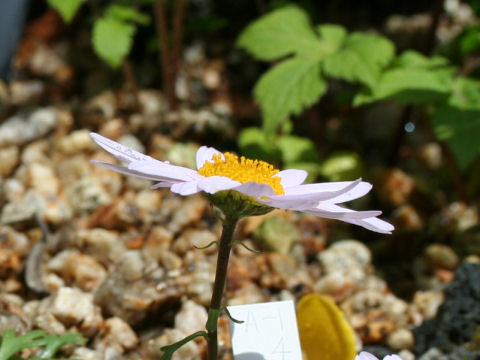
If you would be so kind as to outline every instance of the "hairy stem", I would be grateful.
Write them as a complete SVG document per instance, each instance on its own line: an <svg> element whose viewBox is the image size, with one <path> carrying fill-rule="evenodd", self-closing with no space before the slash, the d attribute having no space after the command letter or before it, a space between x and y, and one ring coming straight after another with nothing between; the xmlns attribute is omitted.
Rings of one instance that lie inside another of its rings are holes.
<svg viewBox="0 0 480 360"><path fill-rule="evenodd" d="M211 301L210 309L216 311L209 311L209 316L220 311L221 304L226 280L228 264L232 245L232 241L238 218L230 217L227 216L224 222L222 234L220 240L217 261L216 272ZM210 326L207 326L208 336L208 360L217 360L218 354L217 323L217 319L215 319L215 325L213 330Z"/></svg>

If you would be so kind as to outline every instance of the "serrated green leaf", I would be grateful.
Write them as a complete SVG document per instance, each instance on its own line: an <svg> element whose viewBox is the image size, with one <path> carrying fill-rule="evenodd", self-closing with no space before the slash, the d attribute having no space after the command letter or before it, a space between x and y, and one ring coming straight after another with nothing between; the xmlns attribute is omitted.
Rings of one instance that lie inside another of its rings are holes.
<svg viewBox="0 0 480 360"><path fill-rule="evenodd" d="M428 57L416 51L412 50L407 50L395 59L392 64L392 67L417 68L432 68L444 66L448 66L448 61L445 57L437 56Z"/></svg>
<svg viewBox="0 0 480 360"><path fill-rule="evenodd" d="M328 46L332 53L336 52L342 45L347 35L347 32L345 28L339 25L331 24L322 24L317 26L317 30L320 36L321 40L325 42Z"/></svg>
<svg viewBox="0 0 480 360"><path fill-rule="evenodd" d="M447 104L437 109L433 117L433 124L434 130L438 138L445 141L451 147L461 169L465 170L468 166L476 157L480 152L480 109L467 110Z"/></svg>
<svg viewBox="0 0 480 360"><path fill-rule="evenodd" d="M109 17L102 17L95 21L92 36L93 46L96 53L111 66L115 68L119 66L130 51L133 41L133 37L136 30L134 25Z"/></svg>
<svg viewBox="0 0 480 360"><path fill-rule="evenodd" d="M379 69L376 68L369 63L365 61L354 50L346 49L325 58L323 64L323 70L326 75L334 78L338 78L350 82L360 82L370 87L374 87L378 79L379 73Z"/></svg>
<svg viewBox="0 0 480 360"><path fill-rule="evenodd" d="M289 55L303 53L321 56L324 50L322 44L311 26L309 17L304 10L296 6L286 6L271 12L252 23L241 33L237 41L237 45L246 50L259 60L272 60Z"/></svg>
<svg viewBox="0 0 480 360"><path fill-rule="evenodd" d="M364 59L368 62L380 68L386 66L393 59L395 52L395 48L392 42L385 37L376 35L358 32L354 32L349 35L345 41L344 47L356 51Z"/></svg>
<svg viewBox="0 0 480 360"><path fill-rule="evenodd" d="M82 4L86 0L48 0L48 4L56 10L61 16L64 21L68 23L72 21L75 15Z"/></svg>
<svg viewBox="0 0 480 360"><path fill-rule="evenodd" d="M257 83L254 90L254 95L261 108L264 119L264 128L267 132L271 132L280 124L293 114L299 114L302 110L316 102L326 90L327 85L321 74L321 66L317 59L307 58L297 56L283 61L264 74Z"/></svg>
<svg viewBox="0 0 480 360"><path fill-rule="evenodd" d="M121 21L131 21L137 23L141 25L148 25L150 22L150 17L147 15L142 13L132 6L122 5L117 4L113 4L108 6L105 12L106 17L112 17Z"/></svg>
<svg viewBox="0 0 480 360"><path fill-rule="evenodd" d="M398 102L404 104L419 104L437 101L444 99L449 95L453 73L453 69L447 68L437 70L433 70L418 68L398 68L396 69L388 70L383 73L377 85L373 90L365 89L355 97L354 102L355 106L384 99L393 98Z"/></svg>
<svg viewBox="0 0 480 360"><path fill-rule="evenodd" d="M323 64L323 70L326 75L336 78L339 78L351 82L360 82L372 88L376 85L380 74L380 70L390 62L394 55L394 45L386 38L370 34L358 33L351 33L345 40L341 49L335 53L325 57Z"/></svg>

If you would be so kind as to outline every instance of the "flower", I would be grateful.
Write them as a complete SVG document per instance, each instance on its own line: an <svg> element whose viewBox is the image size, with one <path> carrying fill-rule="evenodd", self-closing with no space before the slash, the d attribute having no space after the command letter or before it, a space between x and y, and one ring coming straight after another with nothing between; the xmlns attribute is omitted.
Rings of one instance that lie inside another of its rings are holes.
<svg viewBox="0 0 480 360"><path fill-rule="evenodd" d="M361 226L370 230L382 233L390 233L395 228L390 224L378 218L382 211L355 211L336 205L361 197L370 191L372 185L359 179L354 181L302 184L308 175L304 170L292 169L280 171L264 161L247 159L230 153L222 153L214 148L203 146L198 149L196 156L197 171L157 160L95 133L91 133L92 140L127 165L123 166L96 161L92 162L123 174L135 176L157 182L152 188L169 187L172 192L182 195L188 195L200 192L215 195L227 190L232 193L242 194L254 200L258 205L268 209L277 208L301 211L325 218L335 219Z"/></svg>
<svg viewBox="0 0 480 360"><path fill-rule="evenodd" d="M362 351L361 353L356 356L354 360L380 360L372 354L365 351ZM384 357L383 360L403 360L397 355L388 355Z"/></svg>

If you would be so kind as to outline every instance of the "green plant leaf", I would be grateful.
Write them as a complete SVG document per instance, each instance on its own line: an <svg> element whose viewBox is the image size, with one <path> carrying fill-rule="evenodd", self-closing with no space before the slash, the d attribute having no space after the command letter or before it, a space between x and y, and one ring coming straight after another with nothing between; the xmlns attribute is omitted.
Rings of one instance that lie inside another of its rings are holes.
<svg viewBox="0 0 480 360"><path fill-rule="evenodd" d="M48 359L55 355L63 346L70 344L75 344L82 343L88 341L81 334L77 333L68 332L63 335L47 335L44 340L45 344L44 343L45 348L40 357L42 359Z"/></svg>
<svg viewBox="0 0 480 360"><path fill-rule="evenodd" d="M465 56L477 50L480 46L480 27L476 26L476 27L469 28L465 30L460 39L459 44L461 52Z"/></svg>
<svg viewBox="0 0 480 360"><path fill-rule="evenodd" d="M451 147L461 169L465 170L468 166L476 157L480 152L480 143L479 139L480 129L480 109L463 109L453 105L447 104L437 109L433 117L433 124L434 130L438 138L445 141Z"/></svg>
<svg viewBox="0 0 480 360"><path fill-rule="evenodd" d="M296 6L286 6L269 13L250 24L240 35L237 41L238 46L245 49L256 58L262 60L273 60L288 55L304 53L321 55L324 51L322 44L312 27L308 16L304 10Z"/></svg>
<svg viewBox="0 0 480 360"><path fill-rule="evenodd" d="M48 4L57 11L61 16L63 20L67 23L71 22L80 7L85 0L48 0Z"/></svg>
<svg viewBox="0 0 480 360"><path fill-rule="evenodd" d="M314 143L309 139L297 136L289 135L285 135L279 137L276 143L281 152L282 160L284 163L307 162L317 162L321 159L317 151Z"/></svg>
<svg viewBox="0 0 480 360"><path fill-rule="evenodd" d="M134 25L111 17L102 17L95 21L93 28L92 39L94 49L97 55L107 62L111 66L115 68L119 66L130 51L133 41L133 37L135 33L136 29Z"/></svg>
<svg viewBox="0 0 480 360"><path fill-rule="evenodd" d="M105 12L106 17L111 17L121 21L131 21L137 23L141 25L148 25L150 22L150 17L142 13L132 6L122 5L117 4L113 4L108 6Z"/></svg>
<svg viewBox="0 0 480 360"><path fill-rule="evenodd" d="M331 24L322 24L317 26L317 30L320 35L322 41L326 44L329 49L329 53L333 53L337 51L342 45L344 41L347 36L347 32L345 28L339 25Z"/></svg>
<svg viewBox="0 0 480 360"><path fill-rule="evenodd" d="M439 139L444 141L451 147L461 169L466 169L476 157L480 151L480 81L471 78L457 77L453 81L452 92L447 103L436 110L433 117L433 126L436 134Z"/></svg>
<svg viewBox="0 0 480 360"><path fill-rule="evenodd" d="M306 181L311 183L318 176L320 169L320 156L314 144L310 139L291 135L283 135L277 138L276 144L280 150L283 163L283 168L292 168L305 170L308 174Z"/></svg>
<svg viewBox="0 0 480 360"><path fill-rule="evenodd" d="M432 70L419 68L396 68L384 72L381 77L377 85L373 90L365 89L354 98L354 105L358 106L367 103L384 99L393 98L398 102L404 104L422 104L442 100L446 98L450 92L453 73L453 69L449 68L444 68L436 70Z"/></svg>
<svg viewBox="0 0 480 360"><path fill-rule="evenodd" d="M268 132L272 132L278 125L287 120L290 115L295 114L299 114L302 110L316 102L326 90L327 86L326 82L321 75L321 65L317 59L297 56L283 61L271 69L262 76L257 83L254 90L254 95L261 108L264 119L264 129Z"/></svg>
<svg viewBox="0 0 480 360"><path fill-rule="evenodd" d="M338 181L355 179L361 177L363 168L362 162L357 153L351 152L339 152L333 154L326 159L323 163L320 170L321 175L325 177L331 181Z"/></svg>
<svg viewBox="0 0 480 360"><path fill-rule="evenodd" d="M0 360L8 360L14 355L18 352L26 348L32 347L37 345L36 340L45 336L45 332L40 330L31 331L23 335L17 336L16 337L15 330L11 329L8 329L3 331L1 335L0 354Z"/></svg>
<svg viewBox="0 0 480 360"><path fill-rule="evenodd" d="M416 51L412 50L407 50L395 59L392 63L392 67L415 68L426 68L430 69L444 66L448 66L448 60L441 56L437 56L427 57L420 53Z"/></svg>
<svg viewBox="0 0 480 360"><path fill-rule="evenodd" d="M475 79L463 77L456 77L453 82L452 88L452 92L448 102L449 104L459 108L473 110L480 110L480 81Z"/></svg>
<svg viewBox="0 0 480 360"><path fill-rule="evenodd" d="M345 40L340 50L335 53L325 57L323 64L323 71L329 76L342 79L351 82L360 82L372 88L375 86L380 74L380 70L388 64L392 59L394 55L394 46L388 39L375 35L355 32L348 36Z"/></svg>
<svg viewBox="0 0 480 360"><path fill-rule="evenodd" d="M261 128L253 127L249 127L241 130L238 140L238 145L242 154L248 158L264 160L270 163L279 163L280 157L280 152L273 142L269 140L269 136Z"/></svg>
<svg viewBox="0 0 480 360"><path fill-rule="evenodd" d="M17 359L14 355L23 349L37 347L45 347L40 357L36 357L35 359L51 359L59 349L65 345L79 343L87 341L81 334L73 333L67 333L63 335L49 335L41 330L33 330L21 335L16 335L14 330L10 329L2 332L0 344L0 360L10 360Z"/></svg>

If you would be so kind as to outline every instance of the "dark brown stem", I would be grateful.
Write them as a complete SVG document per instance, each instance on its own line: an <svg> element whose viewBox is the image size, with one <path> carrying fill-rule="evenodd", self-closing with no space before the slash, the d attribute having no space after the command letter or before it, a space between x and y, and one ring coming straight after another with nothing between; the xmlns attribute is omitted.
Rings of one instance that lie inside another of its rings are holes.
<svg viewBox="0 0 480 360"><path fill-rule="evenodd" d="M436 0L432 12L431 18L432 18L427 36L427 40L425 46L425 54L430 55L435 47L436 41L436 35L439 22L442 11L444 0Z"/></svg>
<svg viewBox="0 0 480 360"><path fill-rule="evenodd" d="M175 103L174 96L174 79L172 79L170 68L171 65L170 60L170 50L168 42L168 37L165 5L163 0L155 0L155 18L157 33L157 38L160 45L160 62L162 67L164 91L170 108L173 108Z"/></svg>
<svg viewBox="0 0 480 360"><path fill-rule="evenodd" d="M219 311L221 306L222 298L225 286L228 265L232 244L233 235L238 221L238 218L227 217L224 222L222 234L220 239L217 260L216 272L211 301L210 309L217 310ZM215 326L215 330L211 329L208 329L208 360L217 360L218 356L218 351L217 326Z"/></svg>
<svg viewBox="0 0 480 360"><path fill-rule="evenodd" d="M134 105L137 109L138 105L138 84L133 67L131 63L128 59L124 59L122 63L122 72L126 82L126 90L132 94L134 98Z"/></svg>
<svg viewBox="0 0 480 360"><path fill-rule="evenodd" d="M174 15L173 24L173 39L174 37L173 45L171 61L172 61L170 72L171 72L171 77L173 80L173 91L174 89L175 81L177 77L179 66L180 68L181 57L183 46L183 32L185 13L186 4L186 0L176 0L175 3ZM176 98L174 95L173 102L173 108L176 108Z"/></svg>
<svg viewBox="0 0 480 360"><path fill-rule="evenodd" d="M126 84L129 89L135 92L139 91L138 90L138 85L134 71L133 67L131 63L128 59L125 59L122 63L122 71L125 78L127 84Z"/></svg>

